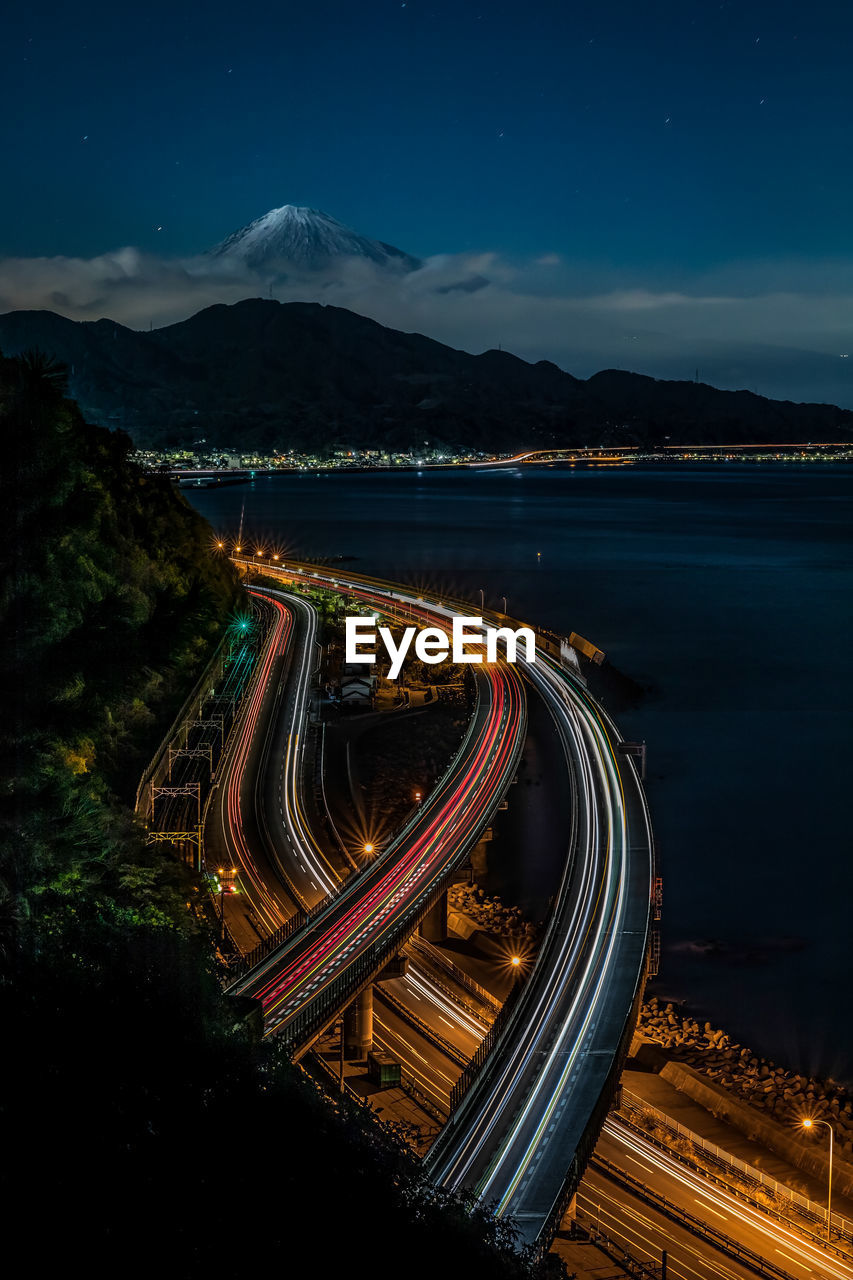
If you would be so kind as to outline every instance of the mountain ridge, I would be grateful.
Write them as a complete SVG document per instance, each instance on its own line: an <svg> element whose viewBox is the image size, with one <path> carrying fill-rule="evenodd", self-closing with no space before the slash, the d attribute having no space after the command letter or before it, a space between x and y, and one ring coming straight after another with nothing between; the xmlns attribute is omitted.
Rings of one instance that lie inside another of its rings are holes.
<svg viewBox="0 0 853 1280"><path fill-rule="evenodd" d="M336 446L404 449L424 446L489 452L586 444L735 443L853 438L853 410L768 400L748 391L721 391L701 383L662 380L619 370L602 370L584 382L547 361L531 364L508 352L489 350L473 356L416 333L407 334L341 308L314 303L285 303L255 298L230 305L215 304L178 323L147 332L129 329L110 320L72 321L47 311L11 312L0 317L0 350L11 356L36 346L69 365L71 391L86 415L99 424L126 429L140 447L190 443L202 436L217 446L244 449L312 449Z"/></svg>

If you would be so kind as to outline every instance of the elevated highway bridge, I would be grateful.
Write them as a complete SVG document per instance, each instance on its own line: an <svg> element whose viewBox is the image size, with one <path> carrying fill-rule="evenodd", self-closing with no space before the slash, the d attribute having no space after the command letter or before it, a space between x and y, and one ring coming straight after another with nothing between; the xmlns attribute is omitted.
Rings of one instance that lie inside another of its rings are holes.
<svg viewBox="0 0 853 1280"><path fill-rule="evenodd" d="M653 879L651 827L634 761L619 755L620 734L577 676L539 649L534 664L477 666L478 704L464 742L443 780L378 861L351 877L318 913L230 989L262 1001L267 1033L282 1035L298 1057L340 1009L370 982L416 927L491 818L514 776L525 733L525 698L520 672L531 696L543 698L558 728L574 797L572 837L554 909L535 966L499 1024L480 1068L468 1071L450 1121L427 1158L436 1182L475 1193L518 1222L524 1241L545 1248L582 1173L606 1113L638 1010L647 963ZM289 562L263 569L284 586L317 586L358 599L388 614L401 612L435 626L471 609L470 604L417 596L409 588L308 565Z"/></svg>

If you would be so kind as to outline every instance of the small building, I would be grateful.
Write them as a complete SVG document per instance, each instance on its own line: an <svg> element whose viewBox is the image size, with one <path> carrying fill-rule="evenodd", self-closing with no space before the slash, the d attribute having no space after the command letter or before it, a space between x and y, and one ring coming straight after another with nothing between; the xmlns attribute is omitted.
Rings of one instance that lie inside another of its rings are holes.
<svg viewBox="0 0 853 1280"><path fill-rule="evenodd" d="M340 685L340 702L342 707L357 710L371 710L375 702L376 682L372 664L364 663L345 663L341 670Z"/></svg>

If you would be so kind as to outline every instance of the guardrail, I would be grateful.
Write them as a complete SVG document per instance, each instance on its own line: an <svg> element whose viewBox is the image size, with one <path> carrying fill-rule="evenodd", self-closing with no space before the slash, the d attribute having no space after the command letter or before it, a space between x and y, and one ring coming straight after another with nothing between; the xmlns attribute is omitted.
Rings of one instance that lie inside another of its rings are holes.
<svg viewBox="0 0 853 1280"><path fill-rule="evenodd" d="M441 1126L446 1123L447 1115L412 1081L405 1076L401 1074L400 1088L424 1111L429 1115Z"/></svg>
<svg viewBox="0 0 853 1280"><path fill-rule="evenodd" d="M416 1031L439 1047L442 1051L458 1065L464 1067L468 1060L462 1052L439 1032L422 1019L397 998L393 993L382 986L375 994L393 1008L399 1017Z"/></svg>
<svg viewBox="0 0 853 1280"><path fill-rule="evenodd" d="M307 913L301 907L297 912L260 942L252 950L241 955L240 960L230 967L229 976L235 981L242 977L291 937L308 919Z"/></svg>
<svg viewBox="0 0 853 1280"><path fill-rule="evenodd" d="M445 879L467 855L476 838L476 832L472 832L450 860L441 878L418 896L401 917L397 928L389 939L379 940L372 944L304 1008L277 1032L291 1054L298 1053L345 1002L354 997L400 949L401 939L411 935L419 923L445 892ZM524 736L520 733L506 772L510 778L516 770ZM504 796L501 790L492 798L495 811ZM484 823L491 818L491 810L484 816ZM526 718L526 706L522 714Z"/></svg>
<svg viewBox="0 0 853 1280"><path fill-rule="evenodd" d="M517 979L490 1028L470 1059L452 1089L450 1099L450 1112L454 1113L472 1085L507 1024L512 1013L519 1000L524 985Z"/></svg>
<svg viewBox="0 0 853 1280"><path fill-rule="evenodd" d="M630 1091L623 1089L621 1111L629 1113L626 1119L631 1128L642 1134L645 1139L660 1147L676 1158L695 1166L695 1162L668 1144L658 1140L636 1121L637 1115L648 1115L673 1134L684 1138L694 1146L706 1152L714 1163L729 1169L766 1188L778 1197L789 1202L792 1207L818 1225L825 1226L826 1212L824 1207L725 1150L687 1127ZM833 1212L831 1221L833 1229L841 1236L853 1242L853 1221ZM713 1179L724 1184L727 1190L737 1192L721 1178ZM769 1206L759 1205L764 1211Z"/></svg>
<svg viewBox="0 0 853 1280"><path fill-rule="evenodd" d="M591 1162L591 1166L635 1194L669 1218L693 1234L700 1236L762 1277L770 1277L774 1280L792 1280L789 1273L778 1267L770 1261L729 1237L715 1227L696 1217L606 1159L596 1157Z"/></svg>
<svg viewBox="0 0 853 1280"><path fill-rule="evenodd" d="M489 991L478 983L464 970L425 938L415 935L410 941L409 945L431 963L441 968L455 980L464 989L497 1012L502 1008L502 1002Z"/></svg>
<svg viewBox="0 0 853 1280"><path fill-rule="evenodd" d="M536 1242L540 1258L547 1250L556 1233L587 1166L592 1158L600 1133L616 1092L627 1055L643 996L645 977L644 973L639 980L632 1006L625 1023L616 1052L594 1108L591 1113L582 1139L577 1146L572 1163L565 1176L561 1190L543 1224Z"/></svg>
<svg viewBox="0 0 853 1280"><path fill-rule="evenodd" d="M625 1247L594 1223L592 1214L578 1207L571 1237L585 1239L598 1248L634 1280L661 1280L664 1275L663 1266L644 1264L627 1251ZM590 1226L583 1227L578 1220L582 1217L588 1219Z"/></svg>

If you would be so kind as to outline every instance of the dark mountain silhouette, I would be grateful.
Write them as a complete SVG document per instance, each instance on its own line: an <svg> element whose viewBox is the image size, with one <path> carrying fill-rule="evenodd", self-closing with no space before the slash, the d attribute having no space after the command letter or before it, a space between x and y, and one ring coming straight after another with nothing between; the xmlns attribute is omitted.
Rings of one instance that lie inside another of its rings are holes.
<svg viewBox="0 0 853 1280"><path fill-rule="evenodd" d="M203 436L211 444L241 448L315 448L334 445L397 448L431 446L491 450L576 444L769 442L849 439L853 434L853 412L828 405L805 405L769 400L746 391L728 392L693 382L665 381L609 369L583 382L546 361L531 364L500 350L472 356L417 334L405 334L340 308L252 299L230 306L211 306L186 321L149 332L133 331L111 321L74 322L49 312L12 312L0 318L0 350L10 356L35 347L69 364L71 392L93 422L125 428L140 446L192 442Z"/></svg>

